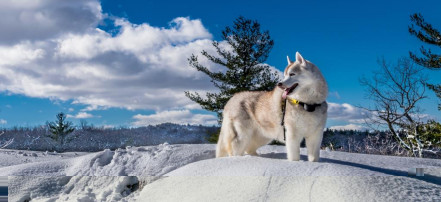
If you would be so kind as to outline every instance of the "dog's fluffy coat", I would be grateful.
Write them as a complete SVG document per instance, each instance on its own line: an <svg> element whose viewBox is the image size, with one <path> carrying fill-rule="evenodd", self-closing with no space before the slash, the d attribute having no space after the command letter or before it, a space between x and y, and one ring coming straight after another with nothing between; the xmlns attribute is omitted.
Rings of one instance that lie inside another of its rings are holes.
<svg viewBox="0 0 441 202"><path fill-rule="evenodd" d="M280 124L282 117L282 103L285 97L290 100L294 99L309 104L321 104L312 112L308 112L300 105L287 102L285 119L286 135L286 144L288 160L294 160L298 161L300 158L300 144L304 137L305 139L309 161L318 161L323 132L326 123L327 115L327 106L326 99L328 92L327 84L319 69L312 63L306 60L297 52L295 62L291 62L288 56L288 65L285 69L284 74L284 78L273 91L246 92L236 93L227 103L223 112L223 121L216 151L216 157L244 155L246 153L252 155L257 155L256 150L274 139L283 140L283 128ZM290 88L295 89L289 92Z"/></svg>

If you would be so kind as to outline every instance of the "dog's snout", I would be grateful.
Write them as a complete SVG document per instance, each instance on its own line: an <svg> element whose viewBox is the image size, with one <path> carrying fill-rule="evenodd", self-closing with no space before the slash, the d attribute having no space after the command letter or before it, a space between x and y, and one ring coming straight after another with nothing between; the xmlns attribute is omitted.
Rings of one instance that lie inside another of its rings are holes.
<svg viewBox="0 0 441 202"><path fill-rule="evenodd" d="M280 81L278 84L277 82L277 86L281 87L283 85Z"/></svg>

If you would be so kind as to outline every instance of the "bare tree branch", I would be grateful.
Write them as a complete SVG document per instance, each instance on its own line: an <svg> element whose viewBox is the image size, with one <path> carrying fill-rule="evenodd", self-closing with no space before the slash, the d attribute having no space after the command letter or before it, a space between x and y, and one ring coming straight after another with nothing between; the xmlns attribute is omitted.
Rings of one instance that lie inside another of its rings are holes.
<svg viewBox="0 0 441 202"><path fill-rule="evenodd" d="M406 58L398 60L397 64L393 66L389 64L383 58L377 62L380 64L380 71L375 73L371 79L364 78L360 79L361 85L365 86L368 98L374 101L373 107L365 108L373 114L366 122L380 126L386 127L399 143L403 147L408 150L411 155L415 155L418 151L418 156L422 157L422 152L424 148L424 144L419 140L417 129L418 125L422 123L419 119L420 110L418 104L422 99L426 98L425 94L425 84L428 78L422 73L422 69L413 64L411 60Z"/></svg>

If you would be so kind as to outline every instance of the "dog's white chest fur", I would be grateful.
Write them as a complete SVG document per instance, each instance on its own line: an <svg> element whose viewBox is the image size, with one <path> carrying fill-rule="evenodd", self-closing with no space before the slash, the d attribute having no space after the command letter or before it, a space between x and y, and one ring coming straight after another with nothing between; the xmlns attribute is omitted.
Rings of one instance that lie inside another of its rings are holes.
<svg viewBox="0 0 441 202"><path fill-rule="evenodd" d="M285 117L287 125L290 125L297 132L293 135L305 135L304 137L311 135L311 131L321 127L326 121L327 109L327 105L325 101L321 106L317 107L313 112L308 112L298 105L292 105L287 107L287 112Z"/></svg>

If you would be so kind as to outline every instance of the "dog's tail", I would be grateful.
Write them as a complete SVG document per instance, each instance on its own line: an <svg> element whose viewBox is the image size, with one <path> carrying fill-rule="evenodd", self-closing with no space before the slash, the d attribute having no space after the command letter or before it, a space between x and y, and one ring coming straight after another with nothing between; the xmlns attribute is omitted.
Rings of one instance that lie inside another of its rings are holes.
<svg viewBox="0 0 441 202"><path fill-rule="evenodd" d="M220 132L216 150L216 158L228 156L228 155L232 156L232 142L235 136L235 133L233 127L232 121L228 118L224 118L222 123L221 130Z"/></svg>

